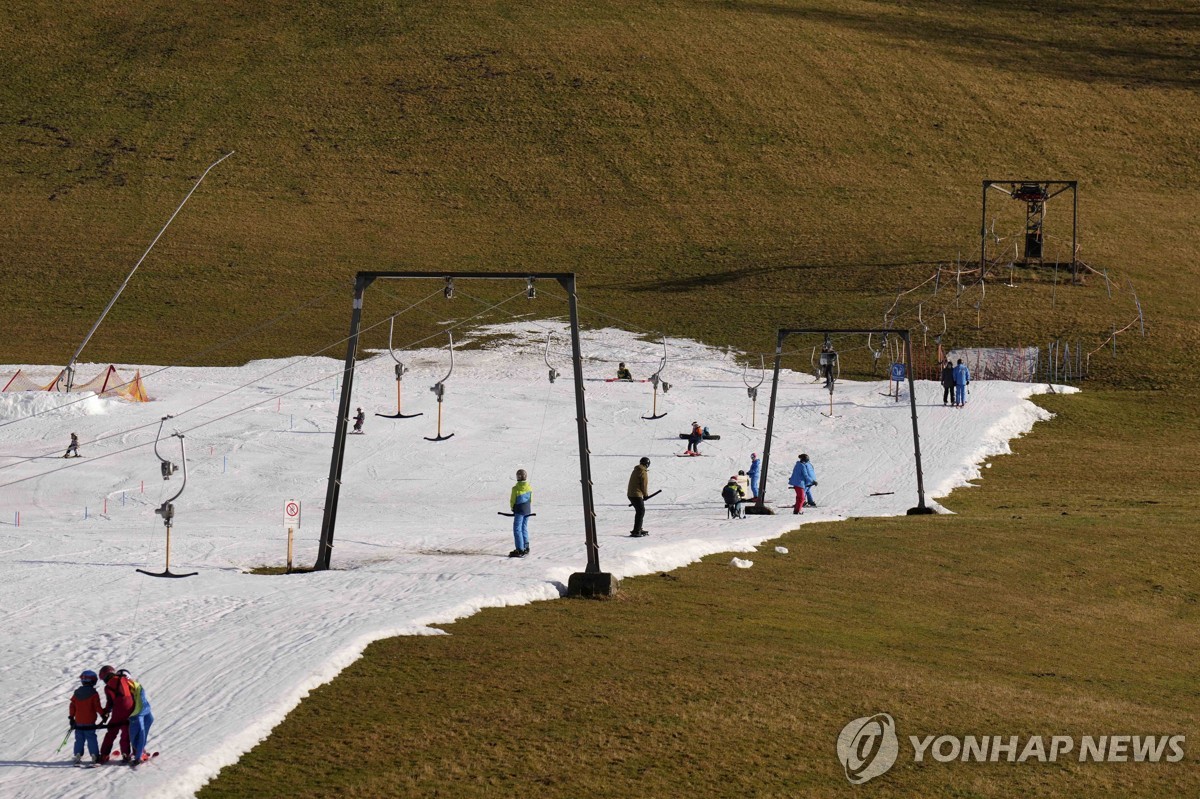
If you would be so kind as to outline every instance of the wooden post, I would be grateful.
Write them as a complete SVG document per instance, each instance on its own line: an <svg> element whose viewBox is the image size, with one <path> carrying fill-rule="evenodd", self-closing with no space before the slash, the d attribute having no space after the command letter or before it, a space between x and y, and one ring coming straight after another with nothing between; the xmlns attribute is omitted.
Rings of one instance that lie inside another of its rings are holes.
<svg viewBox="0 0 1200 799"><path fill-rule="evenodd" d="M289 526L287 532L288 537L287 542L287 573L291 574L293 567L293 528Z"/></svg>

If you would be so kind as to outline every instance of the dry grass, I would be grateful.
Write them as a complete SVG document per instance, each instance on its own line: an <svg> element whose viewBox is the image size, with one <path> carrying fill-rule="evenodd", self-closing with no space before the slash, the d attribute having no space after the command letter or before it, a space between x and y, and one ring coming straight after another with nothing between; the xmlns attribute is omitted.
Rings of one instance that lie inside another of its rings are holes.
<svg viewBox="0 0 1200 799"><path fill-rule="evenodd" d="M913 285L941 261L976 252L980 180L1015 175L1079 178L1082 257L1136 282L1147 301L1155 343L1123 341L1120 363L1099 370L1124 385L1172 382L1161 353L1196 367L1188 300L1173 289L1183 267L1200 255L1195 237L1200 29L1186 3L1044 3L1034 7L956 2L605 2L587 5L543 0L532 3L439 3L435 9L379 3L213 5L196 14L152 3L36 5L0 12L0 32L24 45L2 54L0 153L9 173L0 190L6 323L0 361L62 362L202 166L230 148L239 152L215 172L151 257L87 352L95 360L171 362L252 326L259 319L336 288L341 294L290 323L202 358L223 363L314 350L344 335L349 276L359 268L577 269L586 303L648 328L756 349L768 345L776 323L878 323L899 285ZM1095 282L1086 289L1059 288L1053 306L1047 284L990 291L980 332L971 313L950 314L951 343L1041 341L1067 332L1093 344L1134 315L1127 295L1111 301ZM378 319L404 304L373 294L367 312ZM1052 208L1050 233L1066 236L1064 208ZM402 333L413 337L432 329L418 313ZM1018 222L1012 208L1000 215L1001 230Z"/></svg>

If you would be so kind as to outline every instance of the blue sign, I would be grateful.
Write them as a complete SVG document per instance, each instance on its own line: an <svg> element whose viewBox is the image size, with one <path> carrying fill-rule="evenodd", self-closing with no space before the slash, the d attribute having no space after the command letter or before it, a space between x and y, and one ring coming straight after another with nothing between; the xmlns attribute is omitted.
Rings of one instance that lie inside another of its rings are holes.
<svg viewBox="0 0 1200 799"><path fill-rule="evenodd" d="M906 373L906 369L904 363L893 363L891 366L891 380L897 382L905 381Z"/></svg>

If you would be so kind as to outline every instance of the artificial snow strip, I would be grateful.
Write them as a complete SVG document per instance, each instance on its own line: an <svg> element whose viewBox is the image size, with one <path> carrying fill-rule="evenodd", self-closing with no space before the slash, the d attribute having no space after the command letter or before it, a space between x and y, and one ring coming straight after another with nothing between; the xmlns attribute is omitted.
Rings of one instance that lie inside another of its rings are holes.
<svg viewBox="0 0 1200 799"><path fill-rule="evenodd" d="M235 368L173 368L154 375L154 402L133 404L99 398L54 411L55 395L2 395L0 423L41 414L0 428L0 613L0 705L8 709L0 733L0 797L36 799L80 795L78 770L48 767L79 672L106 664L128 669L146 688L156 714L149 745L172 755L153 770L98 769L88 776L88 797L187 797L261 740L314 688L338 675L371 641L393 635L442 634L434 627L491 607L557 599L560 585L586 565L570 355L550 351L563 379L546 380L547 329L566 342L563 324L523 322L478 330L490 348L473 348L470 335L456 336L453 438L433 444L437 399L428 389L447 373L444 348L405 350L405 412L426 414L413 420L376 418L397 408L395 362L385 351L358 364L351 405L368 413L364 434L347 439L331 572L284 576L248 575L251 566L284 564L287 550L284 503L302 505L294 547L298 566L315 561L336 412L339 360L257 361ZM706 459L676 459L676 430L642 419L649 397L636 386L605 382L623 359L640 379L660 365L662 345L616 329L585 332L583 350L601 568L621 577L670 571L715 553L746 553L808 521L829 521L829 515L793 516L788 478L799 453L809 453L819 478L820 510L845 517L901 515L917 502L908 405L880 396L886 384L838 382L839 419L820 417L829 395L807 374L783 372L766 494L782 513L729 520L719 495L729 476L749 467L751 452L763 453L764 430L751 430L743 364L728 352L672 338L670 409L674 418L699 421L723 438L704 443ZM1025 399L1043 387L976 380L966 409L943 409L939 384L917 382L925 482L933 500L979 476L979 465L1049 415ZM163 564L165 530L154 509L177 491L178 476L164 482L151 445L163 415L188 441L188 491L174 504L171 565L200 574L185 580L157 580L134 570ZM505 558L513 545L509 498L517 468L527 469L534 493L528 558ZM624 494L631 471L643 455L652 460L645 526L650 536L629 538L633 514ZM72 431L79 435L83 459L61 459ZM39 378L52 379L60 367L14 365Z"/></svg>

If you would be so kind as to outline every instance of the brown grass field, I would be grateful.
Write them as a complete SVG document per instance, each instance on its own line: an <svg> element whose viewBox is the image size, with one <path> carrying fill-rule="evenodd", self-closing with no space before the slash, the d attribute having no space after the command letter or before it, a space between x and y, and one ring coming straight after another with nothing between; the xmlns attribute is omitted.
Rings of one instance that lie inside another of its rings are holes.
<svg viewBox="0 0 1200 799"><path fill-rule="evenodd" d="M82 358L87 362L224 363L318 351L345 335L351 276L359 269L575 270L588 325L617 317L638 328L756 351L770 346L776 326L878 325L898 293L955 260L977 258L981 180L1020 177L1079 179L1080 258L1114 279L1112 297L1095 275L1074 287L1046 270L988 284L975 330L977 292L947 310L948 344L1042 343L1063 335L1094 350L1135 316L1128 280L1146 308L1147 338L1132 330L1095 354L1083 395L1042 400L1058 414L997 461L979 486L950 497L956 517L851 520L786 535L789 557L764 550L744 573L719 556L672 574L626 581L619 599L490 610L447 627L452 636L387 640L300 706L270 738L203 790L202 796L854 796L1193 796L1200 793L1196 532L1197 219L1200 214L1200 11L1182 0L1010 3L997 0L560 2L111 3L34 1L0 9L0 199L1 363L63 363L200 171L232 149L153 251ZM1188 734L1188 758L1181 764L911 764L857 789L846 782L832 748L842 724L880 708L897 716L901 734ZM400 317L404 341L481 307L469 301ZM378 321L436 287L404 285L368 294L367 322ZM1051 205L1049 246L1063 258L1067 209ZM997 233L1020 224L1014 204L995 203ZM948 307L945 293L909 295L901 306ZM516 289L481 284L470 293L490 303ZM558 316L564 308L545 294L535 311ZM242 334L280 313L281 323L246 338Z"/></svg>

